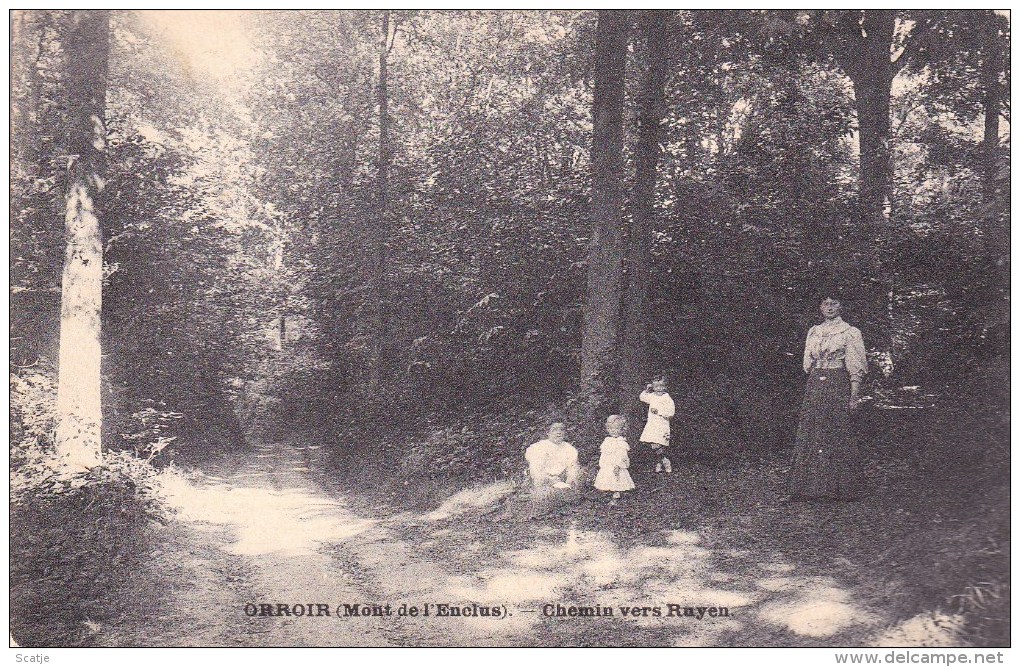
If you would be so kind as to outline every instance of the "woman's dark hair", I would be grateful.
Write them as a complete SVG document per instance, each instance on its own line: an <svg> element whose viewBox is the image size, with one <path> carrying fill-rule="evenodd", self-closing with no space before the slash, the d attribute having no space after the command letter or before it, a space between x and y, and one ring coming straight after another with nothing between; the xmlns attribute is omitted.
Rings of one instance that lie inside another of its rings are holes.
<svg viewBox="0 0 1020 667"><path fill-rule="evenodd" d="M838 301L845 307L851 304L854 300L852 290L846 286L838 283L826 283L816 290L816 297L815 302L820 303L828 298Z"/></svg>

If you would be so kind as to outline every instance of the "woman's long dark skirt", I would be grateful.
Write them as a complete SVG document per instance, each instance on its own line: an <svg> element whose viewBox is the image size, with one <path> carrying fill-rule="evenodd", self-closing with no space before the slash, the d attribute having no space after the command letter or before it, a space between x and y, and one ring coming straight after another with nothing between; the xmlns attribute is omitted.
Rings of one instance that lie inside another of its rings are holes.
<svg viewBox="0 0 1020 667"><path fill-rule="evenodd" d="M789 480L789 493L793 498L816 499L852 499L860 496L859 470L861 465L856 439L851 426L849 405L850 393L849 375L845 369L812 369L808 379L797 432L795 450Z"/></svg>

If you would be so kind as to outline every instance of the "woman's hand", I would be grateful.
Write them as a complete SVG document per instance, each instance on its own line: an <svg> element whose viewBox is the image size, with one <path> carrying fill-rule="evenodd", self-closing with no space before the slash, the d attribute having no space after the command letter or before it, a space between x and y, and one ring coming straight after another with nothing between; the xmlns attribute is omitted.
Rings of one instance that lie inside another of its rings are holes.
<svg viewBox="0 0 1020 667"><path fill-rule="evenodd" d="M854 411L860 407L861 402L859 396L859 392L860 382L856 380L851 380L851 386L849 406L850 411Z"/></svg>

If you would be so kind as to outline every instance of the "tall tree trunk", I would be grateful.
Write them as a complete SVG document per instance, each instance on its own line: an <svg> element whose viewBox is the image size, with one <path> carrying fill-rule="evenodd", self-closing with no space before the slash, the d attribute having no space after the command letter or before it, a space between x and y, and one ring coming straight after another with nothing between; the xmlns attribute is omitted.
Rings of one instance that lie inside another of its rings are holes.
<svg viewBox="0 0 1020 667"><path fill-rule="evenodd" d="M884 61L887 67L881 70L877 59L870 61L873 66L853 78L859 129L860 151L860 208L862 224L856 231L860 246L865 249L864 259L872 281L868 292L859 295L869 311L865 317L876 324L882 322L883 331L870 331L873 342L888 341L893 328L892 317L893 294L896 280L882 249L895 238L897 231L892 220L892 167L889 147L890 125L891 74L886 54Z"/></svg>
<svg viewBox="0 0 1020 667"><path fill-rule="evenodd" d="M888 143L890 135L890 102L892 78L875 71L874 78L870 77L853 79L858 118L860 146L860 202L863 218L870 225L882 227L887 224L892 205L892 175L891 158Z"/></svg>
<svg viewBox="0 0 1020 667"><path fill-rule="evenodd" d="M907 63L903 57L893 60L893 42L897 19L896 10L869 10L841 11L842 30L835 42L839 63L852 81L857 114L859 137L859 209L862 223L856 230L860 245L867 253L861 258L870 280L865 292L859 295L868 312L864 319L873 323L868 335L873 342L889 341L892 329L891 314L892 295L897 281L882 249L904 231L894 223L893 178L892 156L890 148L891 130L891 89L894 76Z"/></svg>
<svg viewBox="0 0 1020 667"><path fill-rule="evenodd" d="M42 12L35 10L13 10L11 16L11 165L13 174L31 177L38 175L39 169L40 142L38 132L39 94L40 82L38 63L40 56L40 37L44 28Z"/></svg>
<svg viewBox="0 0 1020 667"><path fill-rule="evenodd" d="M1009 233L1002 220L998 179L999 120L1002 98L1002 87L1000 81L1000 74L1002 70L1002 49L996 17L991 11L983 11L984 16L985 40L982 57L981 75L984 92L984 134L982 143L983 201L985 212L986 247L991 256L1000 264L1008 260L1009 246Z"/></svg>
<svg viewBox="0 0 1020 667"><path fill-rule="evenodd" d="M621 298L622 246L621 175L623 167L622 148L622 125L626 52L627 14L621 11L599 10L596 35L593 104L592 189L592 211L593 225L588 254L588 271L581 354L581 391L585 421L592 428L594 418L609 407L609 393L617 384L617 351Z"/></svg>
<svg viewBox="0 0 1020 667"><path fill-rule="evenodd" d="M892 81L896 72L890 54L896 22L896 12L892 10L866 10L861 26L861 35L855 49L846 56L845 68L853 83L858 119L860 151L860 203L862 215L867 225L888 233L889 214L892 207L892 169L889 142L891 134L890 114Z"/></svg>
<svg viewBox="0 0 1020 667"><path fill-rule="evenodd" d="M381 385L383 356L382 352L385 329L384 315L386 244L389 227L388 177L391 157L389 136L390 124L388 109L388 58L390 27L390 11L385 9L382 13L379 47L379 71L377 91L377 101L379 109L379 137L376 191L377 203L377 219L374 232L372 255L372 282L370 328L369 392L374 395Z"/></svg>
<svg viewBox="0 0 1020 667"><path fill-rule="evenodd" d="M67 245L62 278L62 297L56 439L57 452L65 462L74 467L89 467L101 463L101 373L100 322L102 302L103 249L96 201L102 189L106 155L106 131L104 118L109 48L109 11L77 10L72 13L69 32L65 40L67 70L66 85L69 109L69 146L65 222Z"/></svg>
<svg viewBox="0 0 1020 667"><path fill-rule="evenodd" d="M641 404L636 400L648 373L646 342L648 334L647 309L650 281L651 251L659 154L660 129L664 111L664 89L668 71L666 39L668 24L673 12L666 10L645 11L641 21L646 44L646 67L642 84L638 122L638 140L635 152L635 177L632 200L632 214L624 261L624 279L625 283L623 327L621 350L621 412L627 417L633 434L640 418Z"/></svg>

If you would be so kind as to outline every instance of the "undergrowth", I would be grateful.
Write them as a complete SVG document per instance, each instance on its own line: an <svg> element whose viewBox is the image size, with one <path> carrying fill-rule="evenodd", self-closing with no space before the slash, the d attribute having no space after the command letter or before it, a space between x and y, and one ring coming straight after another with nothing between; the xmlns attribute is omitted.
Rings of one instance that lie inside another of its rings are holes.
<svg viewBox="0 0 1020 667"><path fill-rule="evenodd" d="M117 613L118 599L130 588L150 550L148 525L165 518L165 511L155 493L157 472L147 459L128 452L105 452L103 465L86 471L72 472L56 464L52 437L55 421L55 389L53 368L41 365L11 376L11 485L10 532L11 634L21 646L89 646L105 622Z"/></svg>

